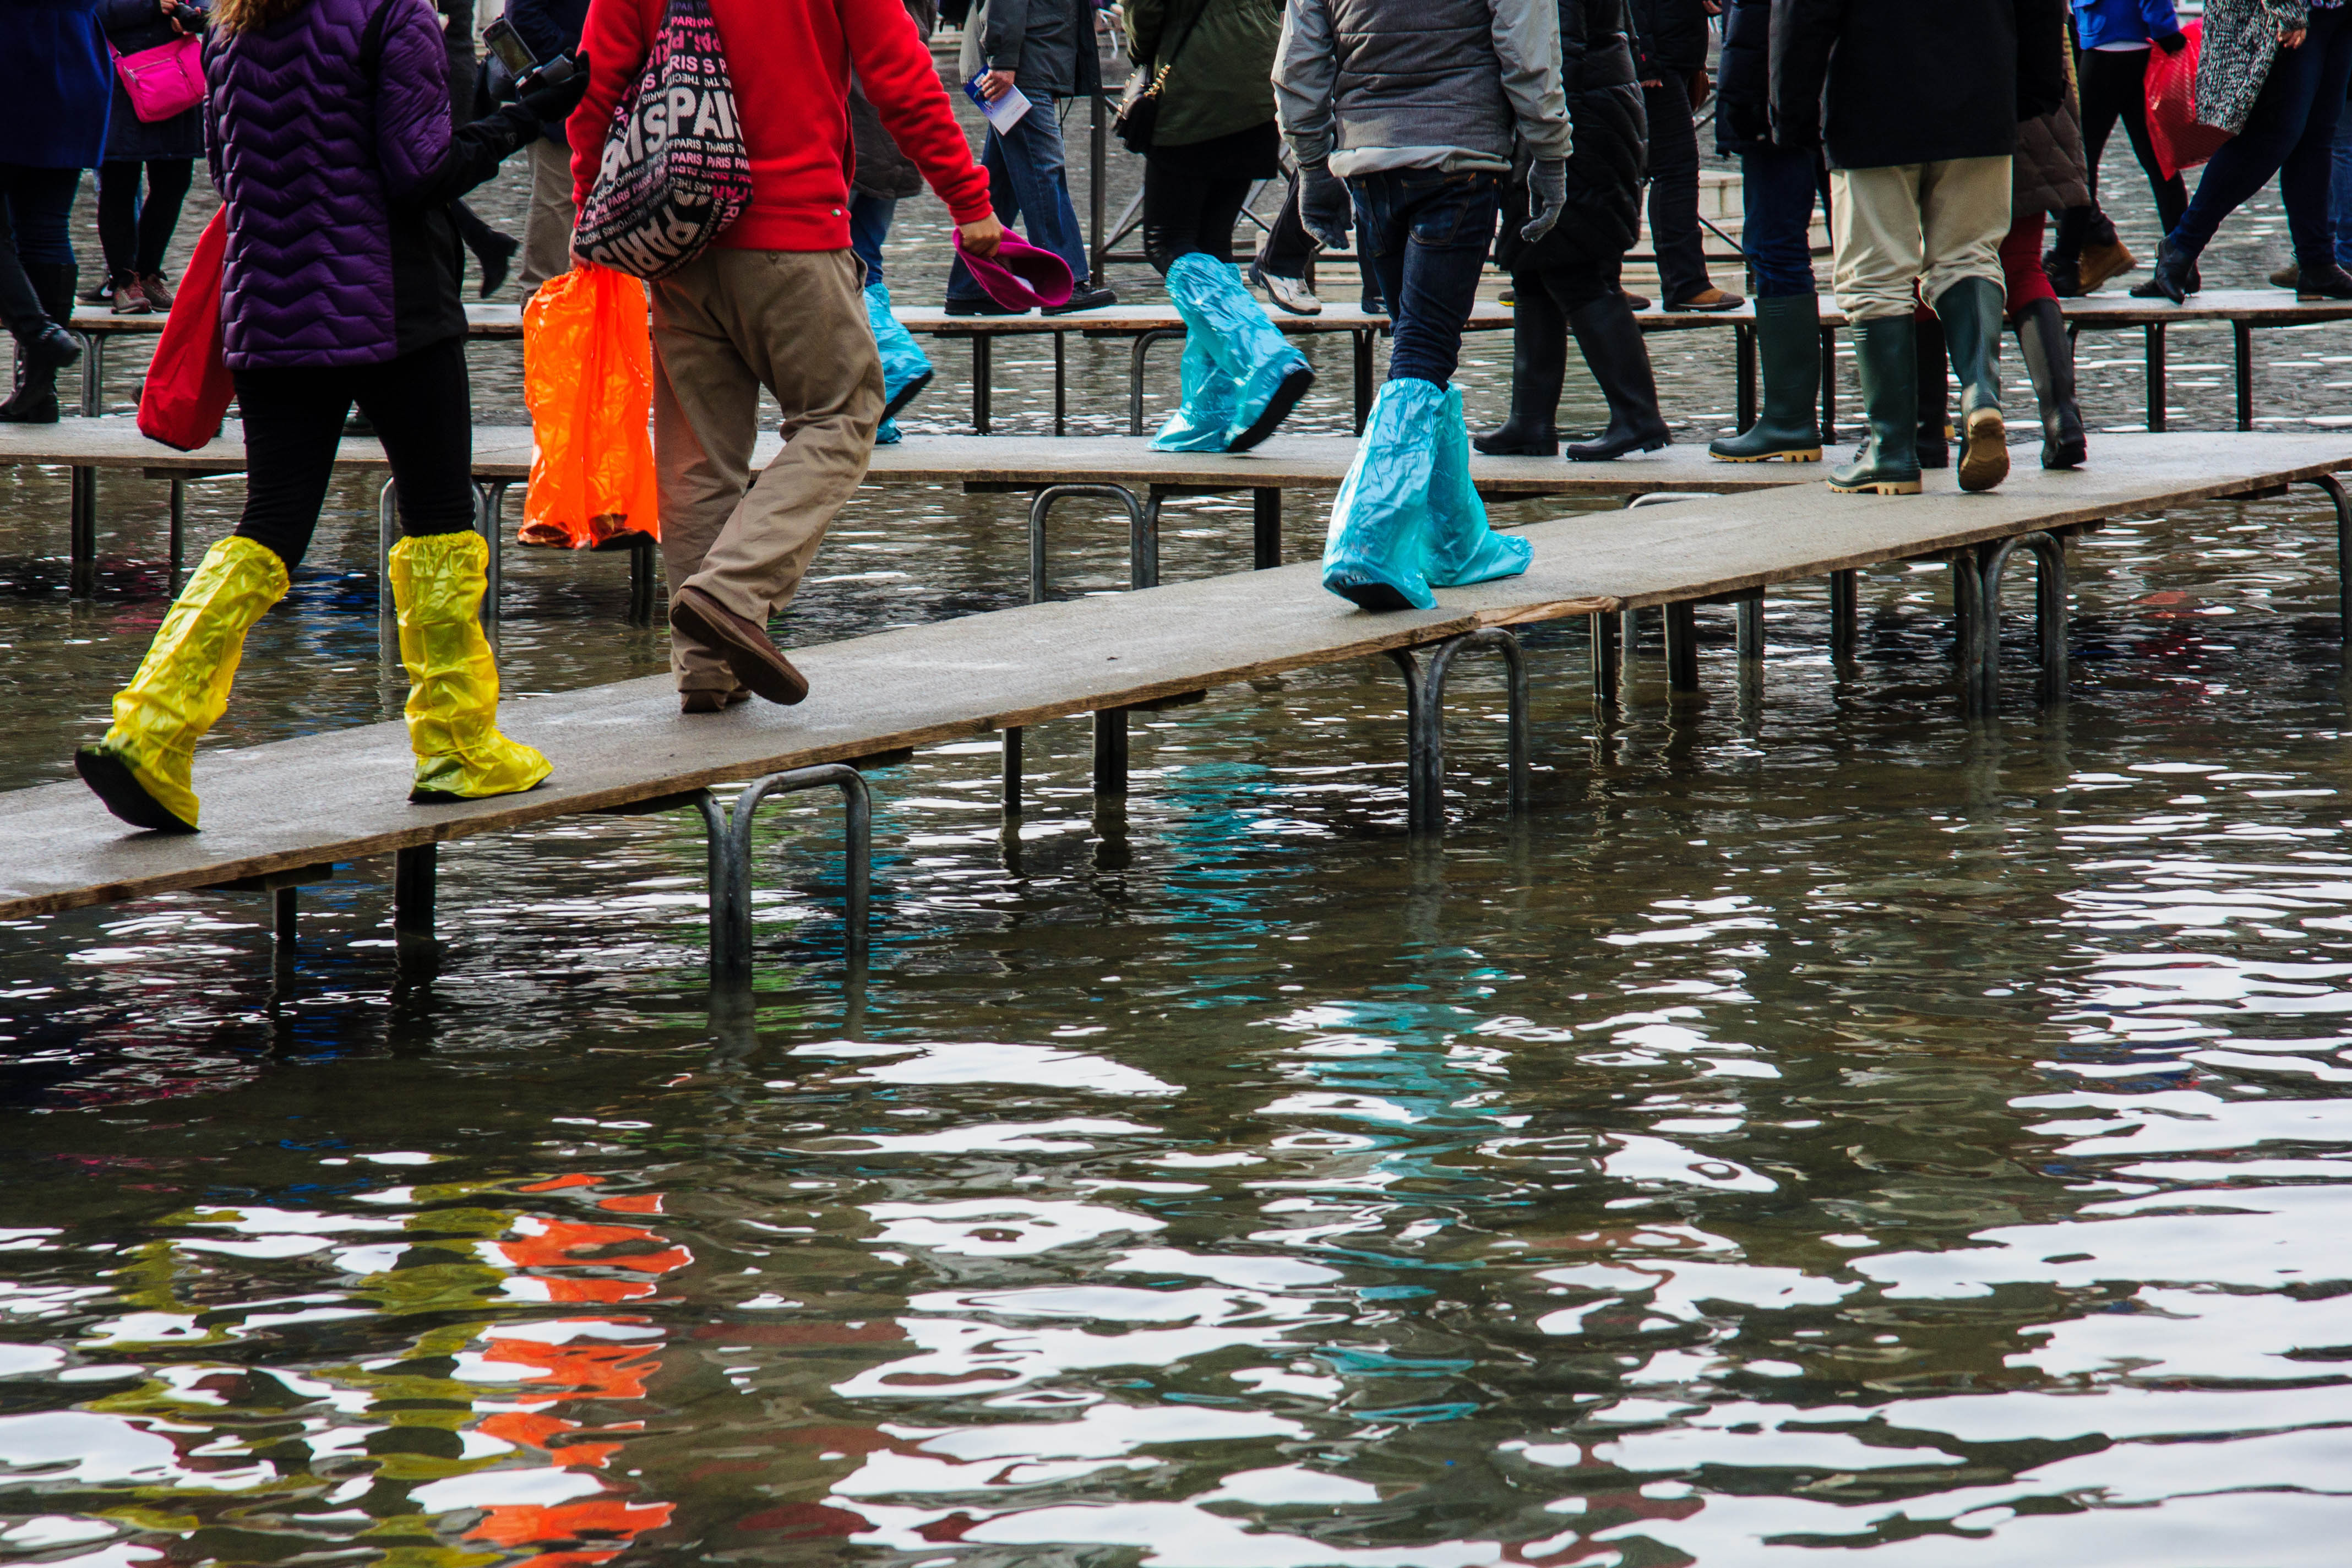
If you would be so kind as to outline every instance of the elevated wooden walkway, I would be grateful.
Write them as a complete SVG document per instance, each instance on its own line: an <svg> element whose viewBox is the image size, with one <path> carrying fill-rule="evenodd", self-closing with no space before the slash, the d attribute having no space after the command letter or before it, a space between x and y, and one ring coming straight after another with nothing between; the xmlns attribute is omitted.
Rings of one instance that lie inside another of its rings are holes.
<svg viewBox="0 0 2352 1568"><path fill-rule="evenodd" d="M2013 548L2031 548L2040 562L2044 700L2064 693L2064 535L2104 518L2315 482L2331 495L2340 552L2352 520L2332 472L2352 461L2352 435L2107 438L2108 461L2075 474L2021 469L1998 492L1963 497L1943 473L1924 498L1835 498L1808 487L1557 520L1528 527L1535 560L1525 576L1444 593L1433 612L1367 615L1322 590L1314 563L1029 606L794 650L814 690L798 708L751 703L719 715L682 717L662 676L505 705L501 725L553 759L551 782L521 796L420 808L404 801L410 766L404 729L387 723L197 757L207 831L181 837L128 831L76 782L0 795L0 918L19 918L180 889L290 884L362 855L400 855L396 928L430 927L433 845L581 813L698 805L712 834L714 963L725 973L748 963L748 815L776 788L839 784L859 805L865 788L853 765L944 742L1004 733L1008 810L1018 811L1019 731L1078 713L1096 715L1097 788L1126 793L1126 711L1256 677L1384 654L1398 659L1409 692L1411 823L1424 833L1444 827L1442 713L1446 671L1457 653L1492 643L1513 663L1515 784L1523 782L1527 742L1524 673L1510 626L1590 616L1597 683L1611 682L1615 612L1665 605L1670 679L1685 689L1698 680L1691 609L1702 601L1740 603L1742 652L1760 655L1760 592L1774 583L1829 576L1836 642L1851 649L1856 569L1893 561L1944 557L1955 571L1963 704L1980 713L1990 705L2001 573ZM701 793L713 784L758 777L731 816ZM862 848L853 847L852 891L862 886Z"/></svg>

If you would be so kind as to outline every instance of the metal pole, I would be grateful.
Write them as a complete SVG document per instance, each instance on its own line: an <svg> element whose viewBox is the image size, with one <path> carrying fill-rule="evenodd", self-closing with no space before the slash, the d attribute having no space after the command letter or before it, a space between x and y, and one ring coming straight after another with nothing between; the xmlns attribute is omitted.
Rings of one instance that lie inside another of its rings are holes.
<svg viewBox="0 0 2352 1568"><path fill-rule="evenodd" d="M1740 600L1736 606L1736 630L1738 656L1742 662L1761 661L1765 654L1763 612L1761 598Z"/></svg>
<svg viewBox="0 0 2352 1568"><path fill-rule="evenodd" d="M1283 491L1277 488L1257 488L1253 493L1254 570L1267 570L1281 565Z"/></svg>
<svg viewBox="0 0 2352 1568"><path fill-rule="evenodd" d="M1696 637L1695 605L1689 601L1680 601L1664 605L1664 627L1669 690L1679 692L1696 692L1699 687Z"/></svg>
<svg viewBox="0 0 2352 1568"><path fill-rule="evenodd" d="M1023 814L1024 757L1024 730L1016 726L1004 729L1002 732L1002 779L1001 796L1003 814L1009 817L1018 817Z"/></svg>
<svg viewBox="0 0 2352 1568"><path fill-rule="evenodd" d="M395 933L430 938L435 929L437 876L437 844L428 843L395 851L393 923Z"/></svg>
<svg viewBox="0 0 2352 1568"><path fill-rule="evenodd" d="M1407 702L1407 826L1409 834L1422 834L1425 818L1431 814L1426 760L1428 739L1424 728L1425 689L1420 665L1414 653L1408 649L1390 649L1386 654L1398 668L1405 685ZM1442 821L1442 800L1434 807Z"/></svg>
<svg viewBox="0 0 2352 1568"><path fill-rule="evenodd" d="M1833 661L1843 662L1854 658L1858 637L1858 571L1847 570L1831 573L1829 582L1832 621L1831 640Z"/></svg>
<svg viewBox="0 0 2352 1568"><path fill-rule="evenodd" d="M185 475L174 474L171 480L169 537L169 558L170 569L175 579L182 569L184 554L185 509Z"/></svg>
<svg viewBox="0 0 2352 1568"><path fill-rule="evenodd" d="M1492 646L1503 654L1507 676L1509 801L1514 815L1527 810L1531 795L1528 690L1523 651L1517 637L1506 628L1489 626L1446 640L1433 651L1427 672L1417 724L1423 734L1420 754L1423 811L1422 831L1442 835L1446 825L1444 805L1444 700L1454 660L1463 650Z"/></svg>
<svg viewBox="0 0 2352 1568"><path fill-rule="evenodd" d="M1096 795L1124 796L1129 793L1129 742L1128 712L1122 709L1097 710L1093 716L1093 785Z"/></svg>
<svg viewBox="0 0 2352 1568"><path fill-rule="evenodd" d="M2252 325L2245 321L2231 322L2235 353L2237 429L2242 433L2252 428L2252 389L2253 373L2252 351Z"/></svg>
<svg viewBox="0 0 2352 1568"><path fill-rule="evenodd" d="M298 889L291 886L274 889L274 933L276 942L287 950L293 947L297 940Z"/></svg>
<svg viewBox="0 0 2352 1568"><path fill-rule="evenodd" d="M1129 513L1130 543L1130 584L1137 588L1157 586L1157 494L1148 509L1126 486L1108 483L1052 485L1037 492L1030 508L1030 604L1045 603L1049 588L1047 556L1047 518L1055 503L1066 497L1097 497L1119 500Z"/></svg>
<svg viewBox="0 0 2352 1568"><path fill-rule="evenodd" d="M2336 515L2338 576L2339 643L2352 647L2352 498L2348 498L2341 482L2334 475L2325 475L2310 481L2329 496Z"/></svg>
<svg viewBox="0 0 2352 1568"><path fill-rule="evenodd" d="M1617 637L1618 623L1615 616L1604 612L1587 615L1592 693L1596 712L1614 703L1618 695L1620 653Z"/></svg>
<svg viewBox="0 0 2352 1568"><path fill-rule="evenodd" d="M2166 431L2167 405L2166 385L2166 339L2164 323L2149 322L2144 327L2146 376L2147 427L2152 434Z"/></svg>

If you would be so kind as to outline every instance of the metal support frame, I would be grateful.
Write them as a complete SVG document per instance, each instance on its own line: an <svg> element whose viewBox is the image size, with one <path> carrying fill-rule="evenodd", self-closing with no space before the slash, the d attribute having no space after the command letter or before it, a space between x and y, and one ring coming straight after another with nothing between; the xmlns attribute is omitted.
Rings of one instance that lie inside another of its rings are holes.
<svg viewBox="0 0 2352 1568"><path fill-rule="evenodd" d="M2152 321L2145 324L2145 372L2147 431L2160 433L2166 430L2167 388L2167 355L2166 325L2161 322Z"/></svg>
<svg viewBox="0 0 2352 1568"><path fill-rule="evenodd" d="M393 923L395 934L431 938L435 928L437 885L437 843L428 843L394 851Z"/></svg>
<svg viewBox="0 0 2352 1568"><path fill-rule="evenodd" d="M2331 473L2306 481L2326 493L2333 505L2336 520L2338 585L2339 643L2352 647L2352 498L2348 498L2341 481Z"/></svg>
<svg viewBox="0 0 2352 1568"><path fill-rule="evenodd" d="M1253 489L1253 521L1254 570L1267 570L1282 565L1282 530L1283 493L1279 488L1262 488Z"/></svg>
<svg viewBox="0 0 2352 1568"><path fill-rule="evenodd" d="M1991 543L1956 551L1952 556L1959 648L1961 707L1969 717L1990 718L1998 713L2000 592L2009 558L2021 545L2036 557L2036 606L2041 672L2039 700L2044 707L2063 701L2066 694L2068 587L2063 537L2054 533L2037 531Z"/></svg>
<svg viewBox="0 0 2352 1568"><path fill-rule="evenodd" d="M1024 729L1015 725L1001 731L1002 748L1002 773L1001 799L1003 813L1009 817L1019 817L1024 812Z"/></svg>
<svg viewBox="0 0 2352 1568"><path fill-rule="evenodd" d="M1855 656L1859 628L1858 571L1845 570L1831 573L1828 583L1831 612L1831 651L1833 661L1851 661Z"/></svg>
<svg viewBox="0 0 2352 1568"><path fill-rule="evenodd" d="M1596 709L1616 703L1621 678L1621 648L1618 637L1619 618L1614 615L1602 611L1586 616L1588 632L1592 697Z"/></svg>
<svg viewBox="0 0 2352 1568"><path fill-rule="evenodd" d="M1187 334L1184 328L1152 328L1138 334L1133 341L1131 352L1129 397L1129 435L1136 437L1143 435L1145 374L1149 350L1157 342L1171 340L1182 340Z"/></svg>
<svg viewBox="0 0 2352 1568"><path fill-rule="evenodd" d="M2236 401L2236 428L2242 433L2252 430L2253 379L2251 323L2234 320L2231 323L2233 337Z"/></svg>
<svg viewBox="0 0 2352 1568"><path fill-rule="evenodd" d="M1685 600L1664 605L1664 640L1669 688L1673 692L1687 693L1699 691L1695 610L1696 601Z"/></svg>
<svg viewBox="0 0 2352 1568"><path fill-rule="evenodd" d="M1130 587L1139 589L1158 585L1157 529L1160 497L1156 492L1147 505L1125 486L1109 483L1081 483L1047 486L1036 494L1030 508L1030 604L1045 603L1049 591L1046 521L1054 504L1066 498L1088 497L1119 500L1129 516Z"/></svg>
<svg viewBox="0 0 2352 1568"><path fill-rule="evenodd" d="M298 889L290 886L275 889L272 895L274 939L281 947L290 949L298 941Z"/></svg>
<svg viewBox="0 0 2352 1568"><path fill-rule="evenodd" d="M1066 332L1057 331L1052 334L1055 356L1053 414L1053 433L1057 438L1066 434Z"/></svg>
<svg viewBox="0 0 2352 1568"><path fill-rule="evenodd" d="M1744 662L1760 661L1765 657L1763 606L1760 592L1756 596L1738 600L1735 605L1737 650L1738 658Z"/></svg>
<svg viewBox="0 0 2352 1568"><path fill-rule="evenodd" d="M170 479L169 527L168 544L170 568L175 578L182 569L184 561L185 513L185 475L174 473Z"/></svg>
<svg viewBox="0 0 2352 1568"><path fill-rule="evenodd" d="M96 544L97 469L79 467L69 468L69 549L68 597L94 597L97 584ZM85 418L98 418L102 409L103 333L77 333L83 344L80 414Z"/></svg>
<svg viewBox="0 0 2352 1568"><path fill-rule="evenodd" d="M1490 646L1501 653L1507 668L1509 809L1516 815L1527 811L1531 798L1528 685L1522 646L1515 634L1506 627L1487 626L1425 646L1430 658L1425 672L1412 648L1387 650L1406 686L1408 738L1408 831L1416 836L1442 836L1445 830L1444 730L1444 695L1454 661L1464 651Z"/></svg>
<svg viewBox="0 0 2352 1568"><path fill-rule="evenodd" d="M992 434L992 353L993 333L983 331L972 334L971 407L973 423L977 435Z"/></svg>
<svg viewBox="0 0 2352 1568"><path fill-rule="evenodd" d="M1126 796L1129 793L1129 710L1122 708L1096 710L1093 715L1093 792L1097 796Z"/></svg>
<svg viewBox="0 0 2352 1568"><path fill-rule="evenodd" d="M751 838L757 810L768 798L777 795L836 786L843 792L845 815L845 952L852 965L862 964L866 952L870 889L871 802L866 782L856 768L844 763L827 763L770 773L747 784L729 809L705 790L691 796L702 817L708 837L709 874L709 961L713 983L747 983L752 973Z"/></svg>

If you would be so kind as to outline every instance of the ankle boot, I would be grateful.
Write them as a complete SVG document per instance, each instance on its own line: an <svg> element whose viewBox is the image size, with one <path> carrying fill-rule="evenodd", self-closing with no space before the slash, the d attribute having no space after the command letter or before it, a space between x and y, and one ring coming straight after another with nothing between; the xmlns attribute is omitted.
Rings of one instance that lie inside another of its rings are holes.
<svg viewBox="0 0 2352 1568"><path fill-rule="evenodd" d="M1612 292L1570 314L1568 322L1612 412L1609 426L1595 442L1569 445L1565 455L1574 461L1607 461L1634 450L1654 450L1671 444L1671 433L1659 414L1654 376L1642 331L1622 293Z"/></svg>
<svg viewBox="0 0 2352 1568"><path fill-rule="evenodd" d="M2187 294L2199 291L2201 279L2198 274L2197 257L2178 247L2168 237L2160 242L2150 278L2130 289L2132 296L2139 298L2165 298L2177 304L2184 302Z"/></svg>
<svg viewBox="0 0 2352 1568"><path fill-rule="evenodd" d="M1244 287L1234 266L1195 251L1175 258L1167 274L1168 292L1187 322L1188 335L1202 335L1209 354L1234 387L1234 407L1222 449L1233 453L1250 449L1271 435L1313 384L1315 378L1303 355L1291 345Z"/></svg>
<svg viewBox="0 0 2352 1568"><path fill-rule="evenodd" d="M551 764L534 749L508 740L495 727L499 682L493 656L478 615L487 581L488 543L478 532L467 531L403 538L390 552L389 572L396 605L400 654L412 688L404 710L416 763L410 800L418 804L491 796L529 790L550 775Z"/></svg>
<svg viewBox="0 0 2352 1568"><path fill-rule="evenodd" d="M1469 474L1469 441L1463 412L1463 395L1459 386L1448 385L1435 431L1429 496L1431 528L1426 555L1426 579L1433 587L1462 585L1524 574L1531 559L1531 543L1522 537L1495 531Z"/></svg>
<svg viewBox="0 0 2352 1568"><path fill-rule="evenodd" d="M1923 487L1914 448L1917 431L1916 331L1908 314L1864 319L1852 325L1866 432L1853 462L1833 469L1828 479L1829 489L1839 493L1918 494Z"/></svg>
<svg viewBox="0 0 2352 1568"><path fill-rule="evenodd" d="M56 392L56 371L78 362L83 351L79 339L64 326L71 320L79 268L70 264L30 263L24 266L43 314L41 318L10 323L17 340L17 377L16 392L0 408L0 423L56 423L61 413Z"/></svg>
<svg viewBox="0 0 2352 1568"><path fill-rule="evenodd" d="M1737 462L1822 460L1822 446L1817 416L1820 385L1819 301L1815 295L1760 298L1755 307L1758 355L1763 384L1762 412L1748 431L1709 442L1708 453L1717 459Z"/></svg>
<svg viewBox="0 0 2352 1568"><path fill-rule="evenodd" d="M1924 469L1940 469L1949 467L1948 444L1950 437L1946 338L1940 322L1931 312L1913 312L1918 417L1915 451L1918 466Z"/></svg>
<svg viewBox="0 0 2352 1568"><path fill-rule="evenodd" d="M172 832L197 831L199 803L191 784L193 748L225 711L245 637L254 622L287 592L286 566L274 552L249 539L234 535L213 545L167 614L135 676L113 699L111 725L99 744L77 752L77 771L114 816L139 827Z"/></svg>
<svg viewBox="0 0 2352 1568"><path fill-rule="evenodd" d="M1996 486L2009 474L2009 461L1996 360L2002 327L2003 289L2000 281L1969 277L1948 287L1935 303L1943 328L1955 375L1961 386L1958 465L1958 487L1965 491L1984 491Z"/></svg>
<svg viewBox="0 0 2352 1568"><path fill-rule="evenodd" d="M1431 492L1437 464L1436 447L1451 407L1458 422L1458 402L1449 401L1450 389L1419 378L1401 377L1384 382L1374 399L1359 447L1334 500L1323 560L1322 584L1329 591L1371 611L1435 607L1426 574L1432 529Z"/></svg>
<svg viewBox="0 0 2352 1568"><path fill-rule="evenodd" d="M879 282L866 285L863 293L869 326L875 337L883 365L885 401L882 420L888 423L918 395L933 378L934 368L908 331L895 319L887 288Z"/></svg>
<svg viewBox="0 0 2352 1568"><path fill-rule="evenodd" d="M1473 440L1474 447L1485 455L1551 457L1558 455L1557 412L1565 375L1567 324L1555 301L1537 278L1516 281L1517 303L1514 309L1511 413L1505 425Z"/></svg>
<svg viewBox="0 0 2352 1568"><path fill-rule="evenodd" d="M2031 302L2020 315L2017 331L2021 351L2037 396L2043 435L2041 460L2043 468L2064 469L2081 466L2087 458L2086 434L2076 399L2074 350L2057 301L2044 299Z"/></svg>

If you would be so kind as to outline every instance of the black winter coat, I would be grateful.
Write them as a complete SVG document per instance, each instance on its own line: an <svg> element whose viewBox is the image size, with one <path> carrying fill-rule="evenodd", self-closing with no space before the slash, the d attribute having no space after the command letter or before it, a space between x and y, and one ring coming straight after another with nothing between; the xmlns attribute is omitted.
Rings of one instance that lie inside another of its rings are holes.
<svg viewBox="0 0 2352 1568"><path fill-rule="evenodd" d="M1706 67L1709 45L1708 16L1703 0L1627 0L1628 26L1639 79L1656 79L1662 70L1690 75Z"/></svg>
<svg viewBox="0 0 2352 1568"><path fill-rule="evenodd" d="M925 185L919 168L899 149L853 74L848 100L854 154L853 190L858 194L881 199L908 200L920 194ZM920 36L928 42L937 26L938 12L932 0L903 0L904 6Z"/></svg>
<svg viewBox="0 0 2352 1568"><path fill-rule="evenodd" d="M1825 144L1832 168L1859 169L2013 154L2019 121L2050 113L2064 100L2065 79L2063 58L2063 0L1773 0L1770 45L1771 118L1775 142L1791 150Z"/></svg>
<svg viewBox="0 0 2352 1568"><path fill-rule="evenodd" d="M1716 87L1717 147L1722 155L1736 156L1761 150L1770 145L1769 50L1772 0L1727 0L1724 13L1724 38Z"/></svg>
<svg viewBox="0 0 2352 1568"><path fill-rule="evenodd" d="M1646 171L1647 117L1626 27L1625 0L1558 0L1565 93L1574 136L1567 172L1565 208L1550 233L1532 246L1518 237L1529 209L1525 184L1515 184L1507 194L1502 228L1495 249L1497 263L1510 271L1574 269L1598 263L1615 263L1633 247L1638 230L1642 184Z"/></svg>
<svg viewBox="0 0 2352 1568"><path fill-rule="evenodd" d="M112 104L108 122L105 157L110 162L201 157L205 151L201 104L162 121L141 121L117 73L111 84ZM127 56L169 44L182 36L154 0L101 0L97 15L114 50Z"/></svg>
<svg viewBox="0 0 2352 1568"><path fill-rule="evenodd" d="M982 53L989 68L1014 70L1016 85L1030 98L1042 93L1059 99L1091 96L1101 92L1101 73L1096 37L1096 8L1091 0L989 0L983 23Z"/></svg>

